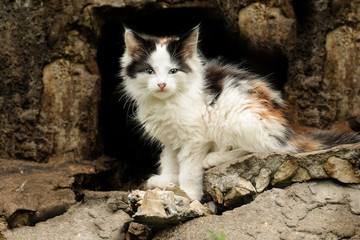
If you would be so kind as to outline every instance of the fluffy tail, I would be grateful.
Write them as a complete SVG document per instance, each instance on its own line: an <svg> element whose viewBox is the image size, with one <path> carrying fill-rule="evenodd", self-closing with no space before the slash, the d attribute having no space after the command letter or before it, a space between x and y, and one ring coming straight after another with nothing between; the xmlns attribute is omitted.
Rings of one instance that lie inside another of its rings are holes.
<svg viewBox="0 0 360 240"><path fill-rule="evenodd" d="M360 135L355 133L349 133L327 132L308 132L306 133L294 134L290 140L290 144L296 147L299 152L306 152L319 150L328 149L340 145L345 144L360 143Z"/></svg>

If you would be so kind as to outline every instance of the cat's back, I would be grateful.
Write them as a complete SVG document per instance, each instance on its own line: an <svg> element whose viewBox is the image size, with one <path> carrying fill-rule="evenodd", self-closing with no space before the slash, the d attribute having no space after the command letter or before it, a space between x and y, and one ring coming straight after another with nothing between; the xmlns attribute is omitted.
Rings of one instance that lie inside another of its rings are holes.
<svg viewBox="0 0 360 240"><path fill-rule="evenodd" d="M287 137L289 130L289 125L285 113L285 106L279 92L271 88L270 84L263 78L239 67L234 65L222 63L216 59L207 63L204 70L204 76L205 86L204 93L207 104L207 113L206 118L210 135L217 142L226 142L230 139L236 142L235 147L246 146L246 150L253 152L266 151L276 151L283 147L283 143ZM265 141L269 143L273 142L275 144L265 144Z"/></svg>
<svg viewBox="0 0 360 240"><path fill-rule="evenodd" d="M219 60L213 60L206 63L204 71L205 90L205 94L210 96L211 102L208 104L213 105L225 100L229 103L235 102L239 97L243 99L250 100L251 102L259 104L264 107L270 107L280 109L284 109L284 104L279 92L273 89L265 78L262 77L236 65L228 64L224 63Z"/></svg>

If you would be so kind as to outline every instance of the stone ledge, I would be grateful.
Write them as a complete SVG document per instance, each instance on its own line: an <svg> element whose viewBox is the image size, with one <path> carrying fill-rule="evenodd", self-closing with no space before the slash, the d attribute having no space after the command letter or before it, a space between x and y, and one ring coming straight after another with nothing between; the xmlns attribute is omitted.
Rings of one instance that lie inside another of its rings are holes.
<svg viewBox="0 0 360 240"><path fill-rule="evenodd" d="M64 163L60 165L55 165L17 160L8 160L0 159L0 215L9 225L12 228L36 223L66 212L69 207L76 203L76 197L73 189L73 185L75 181L75 176L81 174L95 174L97 170L94 164L83 162L82 163L70 162Z"/></svg>
<svg viewBox="0 0 360 240"><path fill-rule="evenodd" d="M125 211L129 205L127 198L128 193L120 191L106 192L99 192L85 191L84 201L76 204L70 207L67 212L62 215L49 219L45 222L41 222L32 227L27 226L4 231L3 234L7 240L23 240L34 239L38 240L59 239L67 240L74 239L96 240L101 239L124 239L125 234L132 219Z"/></svg>
<svg viewBox="0 0 360 240"><path fill-rule="evenodd" d="M338 146L332 149L306 153L293 154L283 153L252 154L210 169L204 173L204 190L206 194L211 196L213 201L219 205L230 207L239 206L236 202L241 203L240 199L263 192L269 186L289 184L293 182L299 182L308 181L312 179L335 179L343 183L360 183L360 175L359 171L360 161L360 144Z"/></svg>

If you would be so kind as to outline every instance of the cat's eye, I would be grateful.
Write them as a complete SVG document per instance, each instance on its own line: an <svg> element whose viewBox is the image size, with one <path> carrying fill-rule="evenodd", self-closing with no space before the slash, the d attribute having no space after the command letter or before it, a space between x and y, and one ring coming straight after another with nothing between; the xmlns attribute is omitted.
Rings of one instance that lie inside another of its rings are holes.
<svg viewBox="0 0 360 240"><path fill-rule="evenodd" d="M169 74L174 74L178 72L178 69L176 68L172 68L174 69L170 69Z"/></svg>
<svg viewBox="0 0 360 240"><path fill-rule="evenodd" d="M145 70L146 73L151 75L156 73L155 72L153 69L148 68L148 69Z"/></svg>

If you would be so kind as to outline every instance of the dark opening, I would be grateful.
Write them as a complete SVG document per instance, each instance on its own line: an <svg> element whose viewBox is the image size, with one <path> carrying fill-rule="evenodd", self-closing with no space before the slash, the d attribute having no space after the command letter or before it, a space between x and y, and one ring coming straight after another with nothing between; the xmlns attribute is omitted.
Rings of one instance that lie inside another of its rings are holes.
<svg viewBox="0 0 360 240"><path fill-rule="evenodd" d="M152 35L163 36L179 35L200 24L200 48L205 57L214 58L221 56L229 62L240 63L254 72L264 75L270 75L275 87L281 90L286 80L287 63L282 56L277 56L251 51L244 42L240 41L238 35L228 29L223 13L217 9L199 8L184 8L160 9L150 5L140 10L132 8L116 8L104 7L96 9L96 14L104 23L102 30L102 37L98 51L98 63L102 78L102 97L100 109L100 129L102 134L105 154L116 158L123 163L126 169L119 170L125 178L118 181L131 181L135 185L140 183L156 170L155 164L159 156L160 150L154 145L147 143L141 136L142 132L134 121L127 116L133 114L134 109L126 103L126 99L121 97L122 95L118 88L121 81L118 75L120 70L119 59L123 53L123 39L124 25L136 31ZM123 185L119 183L120 189Z"/></svg>

